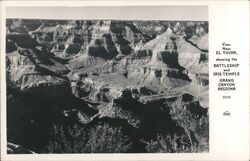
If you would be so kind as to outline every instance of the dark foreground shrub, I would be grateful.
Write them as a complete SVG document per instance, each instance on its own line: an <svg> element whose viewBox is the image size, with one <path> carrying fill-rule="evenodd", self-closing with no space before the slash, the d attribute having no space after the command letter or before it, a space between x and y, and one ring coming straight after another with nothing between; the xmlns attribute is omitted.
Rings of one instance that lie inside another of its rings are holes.
<svg viewBox="0 0 250 161"><path fill-rule="evenodd" d="M172 104L172 106L170 110L170 114L173 120L175 120L178 124L180 126L184 129L186 135L190 143L191 152L206 152L208 151L209 133L209 126L208 115L200 116L190 112L187 108L187 107L181 100L177 100L176 102Z"/></svg>
<svg viewBox="0 0 250 161"><path fill-rule="evenodd" d="M149 142L147 142L146 148L147 152L152 153L189 153L204 152L204 149L203 144L196 144L198 143L191 144L189 139L188 136L184 135L178 136L176 135L172 136L168 135L164 136L162 135L158 135L156 139L157 140L152 140Z"/></svg>
<svg viewBox="0 0 250 161"><path fill-rule="evenodd" d="M52 135L52 139L46 147L45 153L79 153L84 150L84 145L86 144L87 140L87 136L85 130L85 129L80 126L76 125L72 127L65 127L57 125L54 125L53 128Z"/></svg>
<svg viewBox="0 0 250 161"><path fill-rule="evenodd" d="M183 103L180 98L173 103L168 105L170 109L170 113L171 117L178 125L184 129L184 134L182 134L178 136L171 137L167 135L168 136L161 136L161 135L157 137L156 141L150 142L152 143L147 146L154 145L162 147L162 151L169 152L208 152L209 146L209 129L208 114L203 115L199 115L191 112L190 111L187 107L187 104ZM163 146L163 145L167 145L168 146ZM192 107L195 108L197 107Z"/></svg>
<svg viewBox="0 0 250 161"><path fill-rule="evenodd" d="M90 130L89 135L90 136L85 148L86 152L93 153L118 153L127 152L131 147L131 143L128 138L124 135L122 134L121 129L122 128L113 128L107 125L99 125L94 128Z"/></svg>
<svg viewBox="0 0 250 161"><path fill-rule="evenodd" d="M88 130L78 125L71 127L54 126L53 135L54 140L49 142L46 148L45 153L118 153L127 152L131 147L131 143L127 136L123 135L120 128L114 128L106 124L102 125L98 125Z"/></svg>
<svg viewBox="0 0 250 161"><path fill-rule="evenodd" d="M178 126L182 127L184 131L183 134L175 135L174 136L168 135L164 135L158 134L157 138L148 142L146 148L148 152L171 153L181 153L186 152L191 153L204 152L208 152L209 146L209 126L207 113L206 115L198 115L190 112L186 104L181 101L181 99L177 99L174 103L170 104L168 104L170 111L171 118L178 124Z"/></svg>

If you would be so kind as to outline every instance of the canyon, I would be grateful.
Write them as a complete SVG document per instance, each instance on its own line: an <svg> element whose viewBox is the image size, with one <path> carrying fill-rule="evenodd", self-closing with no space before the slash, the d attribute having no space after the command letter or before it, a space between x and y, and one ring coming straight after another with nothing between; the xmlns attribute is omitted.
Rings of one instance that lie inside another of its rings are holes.
<svg viewBox="0 0 250 161"><path fill-rule="evenodd" d="M101 123L105 123L122 128L125 134L129 136L134 142L132 152L143 152L141 145L145 141L153 140L158 134L175 133L184 133L184 128L174 120L171 111L171 105L179 101L192 113L193 118L200 117L208 117L209 102L208 49L208 22L188 21L133 21L111 20L45 20L7 19L6 24L6 75L7 97L7 130L8 142L23 146L33 152L41 153L45 145L49 142L51 129L53 124L66 124L70 126L77 124L89 128Z"/></svg>

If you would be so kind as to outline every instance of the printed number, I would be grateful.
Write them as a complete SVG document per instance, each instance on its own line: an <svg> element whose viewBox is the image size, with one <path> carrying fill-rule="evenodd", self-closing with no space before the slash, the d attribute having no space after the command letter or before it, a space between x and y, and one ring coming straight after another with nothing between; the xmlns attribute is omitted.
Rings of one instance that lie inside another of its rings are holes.
<svg viewBox="0 0 250 161"><path fill-rule="evenodd" d="M223 96L223 99L231 99L231 96Z"/></svg>

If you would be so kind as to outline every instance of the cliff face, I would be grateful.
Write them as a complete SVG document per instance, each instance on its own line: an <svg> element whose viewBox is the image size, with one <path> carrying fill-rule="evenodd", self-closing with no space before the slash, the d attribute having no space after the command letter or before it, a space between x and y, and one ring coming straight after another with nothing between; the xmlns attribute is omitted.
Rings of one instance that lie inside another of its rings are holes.
<svg viewBox="0 0 250 161"><path fill-rule="evenodd" d="M36 119L37 111L42 111L44 117L49 112L52 116L47 123L50 128L50 123L65 120L86 124L104 119L119 119L124 120L130 125L140 131L142 136L148 124L164 129L164 120L170 122L173 127L175 123L170 118L166 102L172 102L183 97L188 93L193 96L187 102L199 111L206 111L208 107L208 27L206 22L171 22L155 21L149 22L145 21L67 21L45 20L7 20L6 50L6 68L8 104L9 123L10 129L15 128L13 117L22 120L27 116L19 110L34 111L29 113L29 119L38 121L32 128L38 128L44 119ZM20 139L9 141L15 141L19 144L23 144L18 135L14 136ZM30 127L24 122L20 122L21 126ZM28 146L39 146L37 145L26 144ZM10 132L9 136L16 134ZM40 106L46 106L43 110ZM158 115L163 120L159 120ZM33 99L30 103L29 99Z"/></svg>
<svg viewBox="0 0 250 161"><path fill-rule="evenodd" d="M13 88L21 91L25 93L28 93L34 96L42 98L45 97L45 98L49 97L60 98L66 92L70 90L69 82L68 82L66 77L61 75L68 73L68 69L58 62L48 53L41 53L38 49L34 48L24 48L18 47L17 50L7 55L6 60L7 84L9 88Z"/></svg>

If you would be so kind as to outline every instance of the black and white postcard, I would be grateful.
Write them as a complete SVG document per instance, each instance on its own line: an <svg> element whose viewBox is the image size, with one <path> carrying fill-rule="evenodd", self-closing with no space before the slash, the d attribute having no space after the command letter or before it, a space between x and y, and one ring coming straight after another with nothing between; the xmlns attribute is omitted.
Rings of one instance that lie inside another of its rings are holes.
<svg viewBox="0 0 250 161"><path fill-rule="evenodd" d="M66 1L46 3L39 1L21 3L12 1L2 2L1 37L1 151L3 160L80 160L113 160L117 158L124 160L225 160L234 159L247 160L249 147L249 110L248 105L249 89L249 69L248 65L249 55L249 22L244 21L250 17L242 14L250 9L243 7L245 2L206 2L202 3L188 2L182 3L139 1L134 3L98 1L94 2L80 1Z"/></svg>

